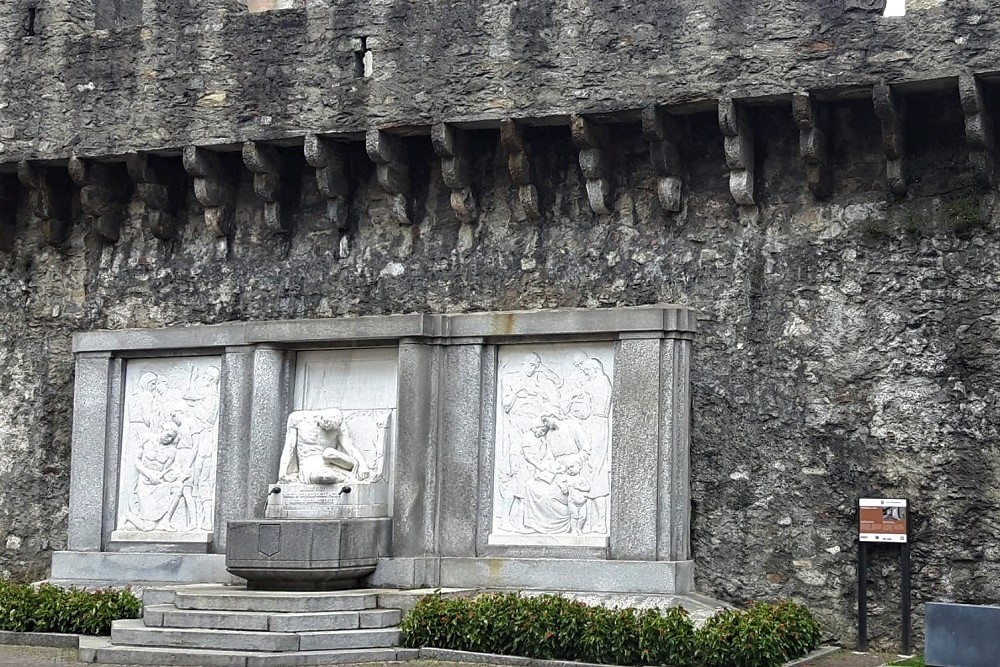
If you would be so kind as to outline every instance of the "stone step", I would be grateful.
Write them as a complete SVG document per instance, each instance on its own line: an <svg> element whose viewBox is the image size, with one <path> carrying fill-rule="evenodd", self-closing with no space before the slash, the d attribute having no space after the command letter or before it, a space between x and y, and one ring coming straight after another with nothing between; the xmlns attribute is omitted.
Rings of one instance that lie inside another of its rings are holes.
<svg viewBox="0 0 1000 667"><path fill-rule="evenodd" d="M219 586L212 588L204 587L174 590L174 605L180 609L223 611L290 612L314 612L357 611L376 608L379 591L367 589L308 593L292 592L259 591L236 587Z"/></svg>
<svg viewBox="0 0 1000 667"><path fill-rule="evenodd" d="M111 640L114 645L149 647L192 648L212 650L241 650L252 649L259 652L284 652L392 647L399 641L399 628L373 628L317 632L292 632L220 630L216 629L149 627L140 619L115 621L112 626Z"/></svg>
<svg viewBox="0 0 1000 667"><path fill-rule="evenodd" d="M399 643L400 632L399 628L375 628L367 629L327 632L311 632L299 633L299 651L337 650L392 647Z"/></svg>
<svg viewBox="0 0 1000 667"><path fill-rule="evenodd" d="M190 628L283 632L327 631L366 628L385 628L398 625L402 615L400 610L390 609L379 609L355 611L298 613L244 612L179 609L174 604L144 606L144 623L147 627Z"/></svg>
<svg viewBox="0 0 1000 667"><path fill-rule="evenodd" d="M282 667L387 662L411 660L417 657L417 649L387 648L315 651L301 651L282 653L269 653L257 651L242 651L123 646L115 645L106 637L83 637L80 641L79 658L81 662L123 665L175 666L198 667Z"/></svg>
<svg viewBox="0 0 1000 667"><path fill-rule="evenodd" d="M299 651L299 636L293 633L239 631L191 628L167 628L147 626L140 620L120 620L112 623L111 642L116 645L153 647L193 648L215 650L248 650L275 652Z"/></svg>

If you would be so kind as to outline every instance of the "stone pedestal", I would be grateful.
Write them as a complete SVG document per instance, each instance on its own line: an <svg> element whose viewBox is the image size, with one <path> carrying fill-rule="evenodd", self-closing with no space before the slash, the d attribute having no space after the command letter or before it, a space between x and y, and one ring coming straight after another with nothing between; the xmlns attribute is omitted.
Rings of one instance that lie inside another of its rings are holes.
<svg viewBox="0 0 1000 667"><path fill-rule="evenodd" d="M388 485L384 483L373 484L359 483L324 485L293 483L280 483L270 485L265 512L265 519L323 519L378 518L388 516Z"/></svg>
<svg viewBox="0 0 1000 667"><path fill-rule="evenodd" d="M247 579L249 588L264 590L332 590L358 586L360 579L374 573L379 557L387 557L391 536L391 520L386 518L356 518L331 520L293 519L231 521L228 526L227 569L231 574Z"/></svg>

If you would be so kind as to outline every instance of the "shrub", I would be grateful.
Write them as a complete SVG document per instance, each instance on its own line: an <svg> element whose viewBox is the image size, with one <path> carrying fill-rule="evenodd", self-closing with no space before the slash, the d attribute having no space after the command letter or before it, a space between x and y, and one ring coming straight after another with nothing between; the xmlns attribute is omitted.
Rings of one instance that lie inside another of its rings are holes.
<svg viewBox="0 0 1000 667"><path fill-rule="evenodd" d="M755 603L745 611L727 610L719 613L709 619L699 632L699 647L698 656L704 667L770 667L807 653L818 645L821 632L818 624L808 609L789 601L774 604Z"/></svg>
<svg viewBox="0 0 1000 667"><path fill-rule="evenodd" d="M552 595L526 597L508 593L492 593L473 598L444 598L437 594L422 598L402 622L402 644L411 647L433 647L527 657L625 665L669 665L673 667L770 667L808 652L818 644L821 630L807 609L790 602L753 604L748 610L726 610L709 620L701 630L697 630L682 607L663 610L607 609Z"/></svg>
<svg viewBox="0 0 1000 667"><path fill-rule="evenodd" d="M20 632L45 632L99 635L109 635L112 621L125 618L138 618L141 611L141 601L128 589L109 589L90 592L76 588L65 589L47 584L36 586L0 581L0 630Z"/></svg>

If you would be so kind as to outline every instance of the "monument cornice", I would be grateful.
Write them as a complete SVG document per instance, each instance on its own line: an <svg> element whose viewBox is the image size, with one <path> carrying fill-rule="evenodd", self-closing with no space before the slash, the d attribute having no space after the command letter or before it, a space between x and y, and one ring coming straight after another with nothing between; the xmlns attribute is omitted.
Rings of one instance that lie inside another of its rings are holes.
<svg viewBox="0 0 1000 667"><path fill-rule="evenodd" d="M392 343L416 338L437 345L466 344L470 338L490 342L533 341L566 336L595 339L675 338L691 339L697 331L697 313L683 305L659 304L638 307L597 309L553 309L549 310L443 314L414 314L232 323L149 329L102 330L73 334L73 352L79 355L112 352L125 354L137 352L202 349L207 351L243 346L285 347L299 349L322 346Z"/></svg>

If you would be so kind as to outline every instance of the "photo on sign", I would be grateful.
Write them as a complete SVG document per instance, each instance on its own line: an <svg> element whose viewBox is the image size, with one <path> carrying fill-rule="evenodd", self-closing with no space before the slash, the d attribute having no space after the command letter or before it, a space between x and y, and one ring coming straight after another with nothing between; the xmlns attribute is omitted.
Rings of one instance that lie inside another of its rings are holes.
<svg viewBox="0 0 1000 667"><path fill-rule="evenodd" d="M903 521L905 518L905 509L901 507L885 507L882 512L883 522L898 521Z"/></svg>

